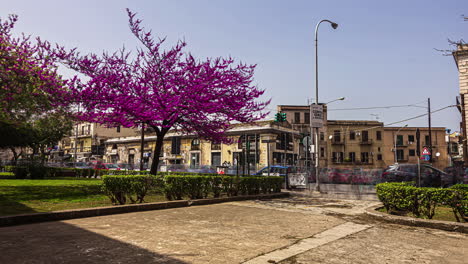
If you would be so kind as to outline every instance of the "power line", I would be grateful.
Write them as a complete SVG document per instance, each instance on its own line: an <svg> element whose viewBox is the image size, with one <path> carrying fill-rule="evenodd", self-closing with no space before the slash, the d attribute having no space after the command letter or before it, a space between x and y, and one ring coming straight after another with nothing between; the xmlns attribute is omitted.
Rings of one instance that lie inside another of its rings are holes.
<svg viewBox="0 0 468 264"><path fill-rule="evenodd" d="M333 109L328 109L328 111L336 111L353 110L364 110L381 109L399 108L406 107L414 107L425 108L424 106L420 106L413 104L409 104L411 105L403 105L387 106L373 107L355 108L351 108Z"/></svg>

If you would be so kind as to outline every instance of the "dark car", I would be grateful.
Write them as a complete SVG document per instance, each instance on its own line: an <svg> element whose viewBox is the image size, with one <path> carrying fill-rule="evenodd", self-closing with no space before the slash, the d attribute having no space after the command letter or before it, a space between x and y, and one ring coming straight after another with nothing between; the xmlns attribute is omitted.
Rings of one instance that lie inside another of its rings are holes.
<svg viewBox="0 0 468 264"><path fill-rule="evenodd" d="M268 176L268 171L270 176L285 176L289 173L291 173L292 167L289 166L273 165L272 166L263 168L253 175L262 176Z"/></svg>
<svg viewBox="0 0 468 264"><path fill-rule="evenodd" d="M383 171L382 176L382 182L407 182L411 181L418 182L418 164L395 164L388 167ZM421 174L421 187L448 187L454 184L452 176L427 164L421 164L420 166Z"/></svg>

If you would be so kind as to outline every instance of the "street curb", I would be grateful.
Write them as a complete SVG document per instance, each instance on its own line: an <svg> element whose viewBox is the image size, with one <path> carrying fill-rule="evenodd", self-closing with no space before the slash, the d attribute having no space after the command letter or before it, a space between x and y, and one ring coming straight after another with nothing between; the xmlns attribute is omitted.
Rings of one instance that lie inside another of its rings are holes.
<svg viewBox="0 0 468 264"><path fill-rule="evenodd" d="M107 207L102 207L68 210L40 213L15 215L11 216L4 216L0 217L0 227L36 223L40 222L64 220L108 215L144 211L157 210L193 206L204 205L236 201L262 199L267 199L288 197L290 193L275 193L271 194L249 195L218 198L173 201L149 203L113 206Z"/></svg>
<svg viewBox="0 0 468 264"><path fill-rule="evenodd" d="M458 232L468 234L468 223L462 223L445 221L437 220L430 220L400 216L393 215L376 211L383 207L383 204L370 207L365 210L366 214L378 220L382 220L386 222L403 225L422 227L441 230L454 232Z"/></svg>

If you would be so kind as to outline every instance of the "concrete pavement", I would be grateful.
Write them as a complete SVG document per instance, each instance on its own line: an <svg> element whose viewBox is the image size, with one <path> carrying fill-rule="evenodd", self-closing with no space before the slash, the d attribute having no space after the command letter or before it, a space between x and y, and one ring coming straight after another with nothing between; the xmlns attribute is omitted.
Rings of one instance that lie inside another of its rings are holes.
<svg viewBox="0 0 468 264"><path fill-rule="evenodd" d="M362 213L367 206L375 205L374 201L347 201L298 197L280 199L249 201L113 215L0 228L0 263L239 263L256 260L263 260L255 263L272 263L277 260L283 263L443 263L463 263L467 258L468 235L462 234L382 223L365 217Z"/></svg>

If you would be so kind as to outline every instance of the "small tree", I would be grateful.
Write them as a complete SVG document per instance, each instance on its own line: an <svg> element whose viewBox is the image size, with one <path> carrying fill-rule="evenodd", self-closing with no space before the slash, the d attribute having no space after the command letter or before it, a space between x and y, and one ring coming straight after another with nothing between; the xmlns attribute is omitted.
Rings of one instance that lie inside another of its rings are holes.
<svg viewBox="0 0 468 264"><path fill-rule="evenodd" d="M100 56L93 54L82 56L74 50L70 51L58 49L56 54L71 68L89 77L85 83L76 76L71 80L70 85L75 102L81 104L83 109L78 115L84 121L95 122L112 126L138 127L142 124L154 128L157 137L151 169L152 174L156 175L164 137L171 128L217 142L230 142L224 134L233 122L252 122L264 117L266 113L261 112L269 102L260 102L256 101L264 92L252 84L255 65L235 64L233 58L208 58L204 60L197 60L190 54L182 53L186 43L182 40L165 52L161 49L164 39L155 40L150 32L141 27L141 20L135 19L135 14L127 9L131 31L143 45L134 55L124 49L112 54L105 53Z"/></svg>

